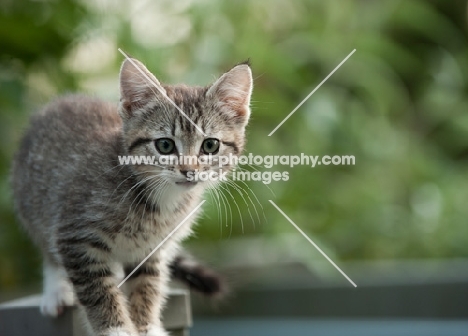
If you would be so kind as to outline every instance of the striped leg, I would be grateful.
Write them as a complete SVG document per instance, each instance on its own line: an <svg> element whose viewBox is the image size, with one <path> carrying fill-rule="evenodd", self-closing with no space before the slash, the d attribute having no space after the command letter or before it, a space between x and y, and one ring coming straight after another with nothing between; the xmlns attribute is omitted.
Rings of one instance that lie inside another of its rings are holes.
<svg viewBox="0 0 468 336"><path fill-rule="evenodd" d="M89 323L97 336L136 336L137 334L129 315L126 305L125 297L117 286L115 277L110 267L110 263L102 258L96 258L97 254L90 255L89 250L81 246L62 245L61 254L62 261L73 286L78 300L84 308Z"/></svg>
<svg viewBox="0 0 468 336"><path fill-rule="evenodd" d="M168 272L167 267L155 257L145 262L128 280L126 284L129 292L129 296L130 312L132 320L136 326L140 336L165 336L167 335L162 326L160 319L161 310L164 303L165 295L165 288ZM125 268L126 275L130 274L137 265L127 265Z"/></svg>

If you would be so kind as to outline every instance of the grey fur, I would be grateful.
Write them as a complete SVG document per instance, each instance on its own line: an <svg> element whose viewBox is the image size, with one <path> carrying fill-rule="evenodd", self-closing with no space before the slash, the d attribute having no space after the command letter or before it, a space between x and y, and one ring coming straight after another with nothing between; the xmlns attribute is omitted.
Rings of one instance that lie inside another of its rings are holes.
<svg viewBox="0 0 468 336"><path fill-rule="evenodd" d="M129 61L125 61L121 70L121 100L119 106L90 97L74 95L57 99L32 118L13 163L12 178L15 205L20 220L44 255L44 292L43 313L54 316L60 313L63 305L70 304L75 296L83 308L94 335L105 336L167 335L161 326L159 318L164 302L170 262L174 259L181 241L190 234L195 215L162 246L125 285L126 296L117 286L122 269L132 269L200 203L207 183L203 182L191 187L181 186L175 183L184 179L183 171L188 169L217 170L218 166L125 166L119 165L118 155L159 155L152 140L165 137L174 139L179 150L188 155L200 155L200 146L204 136L167 101L166 97L143 77ZM249 105L252 86L250 67L244 64L236 66L209 87L166 86L161 84L142 64L134 60L162 91L180 107L210 137L217 138L222 142L219 155L240 154L244 146L246 125L250 114Z"/></svg>

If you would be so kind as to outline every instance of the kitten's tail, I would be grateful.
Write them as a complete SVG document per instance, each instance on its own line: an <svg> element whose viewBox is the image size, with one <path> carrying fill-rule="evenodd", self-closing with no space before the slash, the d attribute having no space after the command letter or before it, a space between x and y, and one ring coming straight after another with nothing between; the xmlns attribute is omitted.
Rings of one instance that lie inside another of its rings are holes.
<svg viewBox="0 0 468 336"><path fill-rule="evenodd" d="M209 297L218 298L223 297L227 292L227 286L224 279L217 273L213 270L201 264L192 257L184 252L176 257L170 266L172 277L180 281L189 286L190 289L197 291Z"/></svg>

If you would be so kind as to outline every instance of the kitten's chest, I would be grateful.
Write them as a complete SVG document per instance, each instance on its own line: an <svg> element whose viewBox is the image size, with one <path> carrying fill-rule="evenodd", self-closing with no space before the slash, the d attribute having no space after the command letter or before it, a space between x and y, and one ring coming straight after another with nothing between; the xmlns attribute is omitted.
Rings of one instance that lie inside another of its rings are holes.
<svg viewBox="0 0 468 336"><path fill-rule="evenodd" d="M114 237L111 249L114 258L121 262L129 262L129 263L144 259L155 248L164 240L163 234L155 232L147 232L139 231L141 232L127 233L119 233Z"/></svg>
<svg viewBox="0 0 468 336"><path fill-rule="evenodd" d="M181 240L190 235L193 219L187 219L182 226L177 226L181 223L177 221L179 216L173 216L173 218L150 217L143 220L140 218L135 218L133 222L128 222L124 228L113 237L112 252L115 259L119 261L128 263L139 262L149 255L153 250L159 246L158 250L168 250L173 248L179 244Z"/></svg>

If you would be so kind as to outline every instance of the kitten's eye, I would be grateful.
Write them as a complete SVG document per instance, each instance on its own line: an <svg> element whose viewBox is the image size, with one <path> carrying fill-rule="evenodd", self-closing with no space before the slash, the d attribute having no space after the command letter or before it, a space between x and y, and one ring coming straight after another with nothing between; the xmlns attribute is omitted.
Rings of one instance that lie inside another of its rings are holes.
<svg viewBox="0 0 468 336"><path fill-rule="evenodd" d="M173 140L168 138L162 138L155 141L155 145L160 154L165 154L165 155L173 153L175 150L175 144Z"/></svg>
<svg viewBox="0 0 468 336"><path fill-rule="evenodd" d="M216 154L219 150L219 140L213 138L209 138L204 141L202 145L202 151L206 154Z"/></svg>

